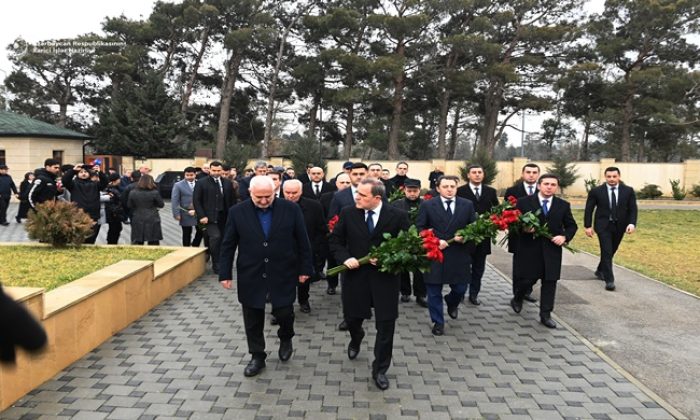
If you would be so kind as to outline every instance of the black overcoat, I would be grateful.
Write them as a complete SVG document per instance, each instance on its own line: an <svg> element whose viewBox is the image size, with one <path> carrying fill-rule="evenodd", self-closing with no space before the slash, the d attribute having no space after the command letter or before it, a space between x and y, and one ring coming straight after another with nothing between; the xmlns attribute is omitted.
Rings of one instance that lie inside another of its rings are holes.
<svg viewBox="0 0 700 420"><path fill-rule="evenodd" d="M532 233L521 232L517 237L517 250L515 254L516 266L519 273L518 277L529 280L555 281L560 279L562 259L562 247L556 245L546 238L542 237L535 238ZM552 236L565 235L567 244L572 240L577 230L577 224L572 215L570 204L566 201L557 197L553 197L548 214L546 218L541 211L539 217L542 224L546 223ZM520 199L517 206L523 213L530 211L534 212L541 208L538 195L534 194Z"/></svg>
<svg viewBox="0 0 700 420"><path fill-rule="evenodd" d="M512 196L518 199L529 196L527 190L526 190L522 179L515 184L507 189L504 194L504 200L508 200L507 199ZM507 246L508 252L513 253L516 251L517 243L517 236L519 232L514 231L509 234ZM534 190L533 195L537 196L538 190L536 183Z"/></svg>
<svg viewBox="0 0 700 420"><path fill-rule="evenodd" d="M374 306L376 321L384 321L395 320L398 316L398 298L400 286L400 275L380 272L377 267L370 264L366 264L357 269L349 270L344 273L342 292L343 311L346 317L369 319L371 314L371 307ZM359 259L367 255L372 247L380 244L383 240L384 233L389 233L394 237L401 231L409 228L408 213L383 203L377 222L371 236L368 230L365 219L365 211L354 207L347 207L341 210L339 219L329 239L331 251L336 261L340 264L352 257Z"/></svg>
<svg viewBox="0 0 700 420"><path fill-rule="evenodd" d="M473 204L469 201L460 197L454 197L455 204L453 216L449 217L439 196L423 202L419 208L416 224L419 230L428 229L433 229L435 235L441 239L448 240L454 237L457 230L463 228L477 219ZM424 284L449 284L468 283L470 279L470 269L471 259L470 252L474 249L467 244L455 242L443 250L444 259L443 263L435 262L431 264L430 272L424 274Z"/></svg>
<svg viewBox="0 0 700 420"><path fill-rule="evenodd" d="M164 202L157 189L151 190L135 188L128 195L127 207L131 210L131 242L148 242L159 241L163 239L159 209L164 207Z"/></svg>
<svg viewBox="0 0 700 420"><path fill-rule="evenodd" d="M301 209L297 204L281 199L275 199L272 204L272 220L268 238L266 238L256 212L256 208L252 200L246 200L232 207L229 211L221 246L219 267L220 271L219 280L232 280L233 259L237 249L238 253L236 262L238 299L241 304L248 307L261 309L265 307L266 298L269 294L273 308L294 305L299 275L311 276L313 272L311 250Z"/></svg>

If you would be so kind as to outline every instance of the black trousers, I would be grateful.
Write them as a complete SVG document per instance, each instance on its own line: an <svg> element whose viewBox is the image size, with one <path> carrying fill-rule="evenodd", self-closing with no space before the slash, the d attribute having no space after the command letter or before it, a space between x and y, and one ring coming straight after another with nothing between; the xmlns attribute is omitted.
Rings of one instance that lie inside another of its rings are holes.
<svg viewBox="0 0 700 420"><path fill-rule="evenodd" d="M208 238L209 243L208 246L212 262L212 267L218 269L219 256L221 239L222 234L221 229L224 226L221 226L217 223L209 223L207 225L205 233Z"/></svg>
<svg viewBox="0 0 700 420"><path fill-rule="evenodd" d="M297 283L298 302L301 304L306 303L308 303L309 299L310 286L311 282L311 278L307 279L304 283Z"/></svg>
<svg viewBox="0 0 700 420"><path fill-rule="evenodd" d="M419 271L412 272L414 273L403 272L401 275L401 282L400 289L401 295L409 296L412 292L415 297L426 297L426 289L423 277L423 273ZM411 273L413 276L413 287L411 287Z"/></svg>
<svg viewBox="0 0 700 420"><path fill-rule="evenodd" d="M244 324L249 351L253 358L264 360L266 358L264 333L265 317L265 312L264 308L254 308L242 306ZM282 341L289 340L295 335L294 330L294 313L293 306L288 306L272 308L272 315L278 320L278 336Z"/></svg>
<svg viewBox="0 0 700 420"><path fill-rule="evenodd" d="M339 282L338 275L330 276L327 275L326 279L328 284L329 289L330 288L335 288L337 287ZM328 258L327 259L327 266L329 269L334 267L338 265L333 257L329 254Z"/></svg>
<svg viewBox="0 0 700 420"><path fill-rule="evenodd" d="M7 223L7 217L6 219L7 212L9 205L10 199L9 195L8 197L1 196L0 199L0 223Z"/></svg>
<svg viewBox="0 0 700 420"><path fill-rule="evenodd" d="M89 244L94 244L99 234L100 229L101 225L99 223L95 223L95 225L93 225L93 232L91 236L86 239L84 243Z"/></svg>
<svg viewBox="0 0 700 420"><path fill-rule="evenodd" d="M557 280L550 280L548 281L542 281L541 285L540 308L540 316L545 318L549 317L554 308L554 304L556 292ZM521 303L525 295L531 293L533 285L537 282L538 279L523 279L519 278L516 282L514 279L514 299Z"/></svg>
<svg viewBox="0 0 700 420"><path fill-rule="evenodd" d="M516 296L516 283L519 281L518 276L519 270L518 272L515 255L514 253L512 256L512 281L513 295ZM524 294L523 296L531 294L533 289L531 284Z"/></svg>
<svg viewBox="0 0 700 420"><path fill-rule="evenodd" d="M122 225L121 221L117 220L118 221L112 221L108 222L107 244L118 244L118 243L122 229Z"/></svg>
<svg viewBox="0 0 700 420"><path fill-rule="evenodd" d="M482 251L475 251L471 256L471 278L468 292L470 297L475 298L477 297L479 293L481 288L482 278L485 271L486 261L488 254Z"/></svg>
<svg viewBox="0 0 700 420"><path fill-rule="evenodd" d="M19 205L18 212L16 216L16 218L20 220L22 219L26 219L28 215L28 213L30 206L28 201L26 200L22 200Z"/></svg>
<svg viewBox="0 0 700 420"><path fill-rule="evenodd" d="M147 244L150 245L159 245L159 241L148 241ZM144 242L142 241L135 241L131 243L134 245L144 245Z"/></svg>
<svg viewBox="0 0 700 420"><path fill-rule="evenodd" d="M616 223L610 221L606 229L597 232L601 255L597 270L603 274L603 277L606 282L614 282L613 263L613 258L624 236L626 226L620 226Z"/></svg>
<svg viewBox="0 0 700 420"><path fill-rule="evenodd" d="M372 375L379 373L385 374L390 366L392 357L395 325L395 320L390 320L386 321L375 321L376 332L377 330L374 346L374 360L372 364ZM360 344L363 337L363 333L362 326L364 319L360 318L345 318L353 344Z"/></svg>

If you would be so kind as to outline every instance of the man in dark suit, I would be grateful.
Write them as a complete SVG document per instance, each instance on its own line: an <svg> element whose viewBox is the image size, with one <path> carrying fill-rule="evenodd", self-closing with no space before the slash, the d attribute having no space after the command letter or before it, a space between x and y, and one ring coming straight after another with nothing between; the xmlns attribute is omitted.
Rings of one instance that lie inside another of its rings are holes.
<svg viewBox="0 0 700 420"><path fill-rule="evenodd" d="M329 214L330 210L330 204L335 194L351 186L350 176L344 173L340 173L336 178L335 184L337 191L328 192L322 195L320 201L324 211L324 217L326 221L330 220ZM338 275L326 276L327 284L327 295L335 295L338 284ZM330 251L328 248L326 243L324 246L326 249L325 255L327 255L327 261L328 267L335 267L337 264Z"/></svg>
<svg viewBox="0 0 700 420"><path fill-rule="evenodd" d="M303 184L302 196L304 197L316 200L320 200L322 195L328 192L335 191L335 187L323 179L325 175L323 169L319 167L312 167L309 171L310 182Z"/></svg>
<svg viewBox="0 0 700 420"><path fill-rule="evenodd" d="M302 197L302 184L299 180L291 179L284 183L283 187L284 199L298 204L302 211L308 238L311 244L314 268L314 272L312 280L317 282L325 264L326 255L324 251L326 248L328 229L325 220L322 207L317 200ZM308 313L311 311L309 301L309 286L312 281L298 284L298 300L301 312Z"/></svg>
<svg viewBox="0 0 700 420"><path fill-rule="evenodd" d="M263 176L267 175L268 171L268 164L264 161L257 161L254 166L254 172L252 175L242 178L239 183L239 192L240 202L250 198L248 190L251 179L255 176Z"/></svg>
<svg viewBox="0 0 700 420"><path fill-rule="evenodd" d="M212 269L215 274L219 274L219 259L221 236L225 225L228 212L235 202L234 190L230 180L222 176L223 170L222 163L213 160L210 164L209 176L196 181L193 196L193 204L196 214L197 220L206 227L205 234L208 238L209 253L212 261Z"/></svg>
<svg viewBox="0 0 700 420"><path fill-rule="evenodd" d="M390 386L386 373L391 363L395 323L398 313L399 276L380 272L373 262L367 265L360 266L358 259L368 254L372 246L379 245L383 240L383 235L388 233L395 237L401 230L409 229L408 214L384 203L385 187L381 181L373 178L367 178L357 186L356 206L345 207L340 214L339 220L330 238L330 247L337 261L342 261L349 269L344 280L342 292L343 311L351 338L347 351L350 360L357 358L365 333L362 327L363 320L370 318L372 305L375 310L376 328L377 332L374 348L375 359L372 364L372 376L378 388L384 390Z"/></svg>
<svg viewBox="0 0 700 420"><path fill-rule="evenodd" d="M524 296L527 290L540 278L541 282L540 323L549 328L556 328L556 324L551 318L551 313L554 307L557 282L560 278L562 258L562 246L566 244L572 240L577 230L577 224L572 215L570 205L567 201L554 196L559 185L557 176L550 174L543 174L538 181L538 193L518 200L517 208L523 213L540 211L539 217L542 225L546 224L553 236L551 240L540 236L536 237L532 232L524 231L517 236L516 265L519 271L514 277L516 281L514 285L514 296L511 302L511 306L516 313L520 313Z"/></svg>
<svg viewBox="0 0 700 420"><path fill-rule="evenodd" d="M491 210L491 208L498 205L498 200L497 193L495 189L483 184L483 180L485 175L483 167L479 165L470 165L468 168L468 183L462 186L457 189L457 196L471 201L475 208L477 215L485 213ZM491 254L491 240L488 238L474 246L471 255L471 278L469 286L469 302L474 305L480 305L480 301L478 297L481 287L481 283L485 268L487 255Z"/></svg>
<svg viewBox="0 0 700 420"><path fill-rule="evenodd" d="M358 186L362 180L366 178L367 174L367 165L361 162L353 163L350 173L351 187L346 189L335 194L331 202L329 212L326 217L329 219L336 215L338 215L343 208L349 206L355 206L355 196Z"/></svg>
<svg viewBox="0 0 700 420"><path fill-rule="evenodd" d="M512 196L518 199L538 193L537 182L540 172L539 166L533 163L528 163L523 166L521 173L521 179L514 185L505 190L504 197L505 200ZM513 281L513 292L515 292L515 286L516 280L515 278L517 271L515 255L517 244L517 236L518 232L509 232L507 251L513 255L512 271ZM537 301L531 294L532 290L531 287L525 294L523 299L533 303Z"/></svg>
<svg viewBox="0 0 700 420"><path fill-rule="evenodd" d="M412 290L416 299L416 303L423 307L427 307L426 294L426 290L423 278L423 273L420 271L415 271L411 273L404 271L401 275L401 301L405 303L410 301L410 297ZM409 218L413 215L412 223L414 224L418 209L423 200L420 198L421 180L408 178L405 182L404 187L405 197L392 203L393 206L409 213ZM413 289L411 286L411 276L413 276Z"/></svg>
<svg viewBox="0 0 700 420"><path fill-rule="evenodd" d="M221 257L219 281L225 289L232 289L232 268L234 255L238 249L237 264L238 299L242 306L244 323L251 360L244 370L244 375L248 377L257 375L266 365L265 341L263 332L266 300L269 295L272 311L279 324L278 336L280 340L278 355L281 361L288 361L293 352L292 339L294 335L294 306L297 284L306 282L313 272L311 250L301 210L297 204L282 199L276 200L273 194L274 186L269 176L252 177L249 190L251 198L229 209L224 240L221 247Z"/></svg>
<svg viewBox="0 0 700 420"><path fill-rule="evenodd" d="M600 260L595 273L596 277L604 281L606 290L615 291L613 267L613 258L620 244L625 233L630 234L635 233L637 221L637 206L635 192L631 187L625 185L620 182L620 170L616 167L610 167L605 170L606 183L593 189L589 192L585 207L584 218L585 234L592 238L594 229L598 237L600 248ZM594 223L592 223L594 209L595 213Z"/></svg>
<svg viewBox="0 0 700 420"><path fill-rule="evenodd" d="M459 180L456 176L443 176L438 180L437 189L439 196L424 202L420 206L416 223L419 230L428 229L433 229L434 233L440 240L440 247L443 251L444 259L443 263L435 262L431 264L430 271L423 276L426 287L429 312L433 324L432 333L437 336L444 334L443 296L442 292L444 284L449 284L451 290L449 294L444 296L448 314L453 320L458 318L458 306L463 298L469 284L470 272L470 248L463 242L463 238L455 235L456 231L463 228L477 219L473 204L468 200L456 196L457 187ZM452 238L456 239L451 245L446 242Z"/></svg>
<svg viewBox="0 0 700 420"><path fill-rule="evenodd" d="M306 167L304 172L299 174L297 177L302 183L303 184L309 183L310 181L309 171L316 166L312 163L307 163Z"/></svg>

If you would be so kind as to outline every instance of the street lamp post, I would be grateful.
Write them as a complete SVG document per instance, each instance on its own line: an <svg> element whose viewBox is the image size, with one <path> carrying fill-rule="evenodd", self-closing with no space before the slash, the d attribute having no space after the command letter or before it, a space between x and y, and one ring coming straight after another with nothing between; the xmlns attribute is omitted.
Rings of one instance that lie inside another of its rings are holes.
<svg viewBox="0 0 700 420"><path fill-rule="evenodd" d="M522 109L521 114L521 157L525 156L524 152L525 134L525 117L526 111Z"/></svg>

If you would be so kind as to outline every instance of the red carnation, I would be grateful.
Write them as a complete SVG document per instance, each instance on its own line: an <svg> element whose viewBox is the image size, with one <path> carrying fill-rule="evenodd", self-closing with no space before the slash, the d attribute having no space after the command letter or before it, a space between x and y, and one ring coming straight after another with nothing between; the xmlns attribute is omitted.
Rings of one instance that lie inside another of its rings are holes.
<svg viewBox="0 0 700 420"><path fill-rule="evenodd" d="M423 200L429 200L433 198L433 196L431 194L427 193L423 196Z"/></svg>
<svg viewBox="0 0 700 420"><path fill-rule="evenodd" d="M328 221L328 228L329 232L332 232L339 219L339 217L340 216L336 215Z"/></svg>

